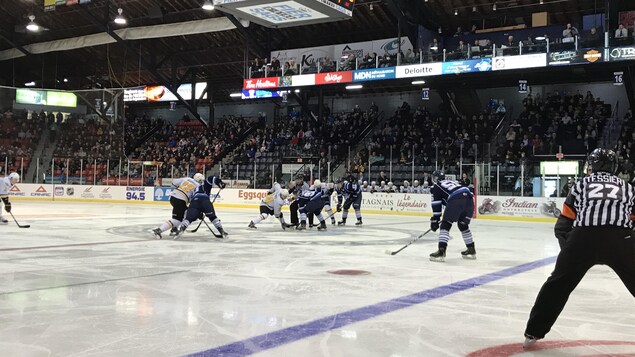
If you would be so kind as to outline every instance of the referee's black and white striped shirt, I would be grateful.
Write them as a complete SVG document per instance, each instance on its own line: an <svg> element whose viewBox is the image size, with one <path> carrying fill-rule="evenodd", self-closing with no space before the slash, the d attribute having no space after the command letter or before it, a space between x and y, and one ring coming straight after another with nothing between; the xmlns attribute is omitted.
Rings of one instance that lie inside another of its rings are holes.
<svg viewBox="0 0 635 357"><path fill-rule="evenodd" d="M574 220L572 227L614 226L633 228L632 217L635 200L635 187L614 175L603 172L596 172L579 180L571 190L566 200L562 215Z"/></svg>

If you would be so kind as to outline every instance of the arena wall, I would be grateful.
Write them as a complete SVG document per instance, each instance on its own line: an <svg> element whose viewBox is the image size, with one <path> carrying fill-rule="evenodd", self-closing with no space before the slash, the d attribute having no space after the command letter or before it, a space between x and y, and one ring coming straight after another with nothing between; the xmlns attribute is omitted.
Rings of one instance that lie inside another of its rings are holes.
<svg viewBox="0 0 635 357"><path fill-rule="evenodd" d="M17 184L11 190L9 194L12 200L64 201L71 202L91 202L168 205L171 187L117 186L64 185L42 184ZM475 216L480 219L522 221L539 222L554 222L564 202L564 198L520 197L492 196L477 196L475 204ZM382 214L412 216L431 216L431 196L426 194L382 193L363 193L362 212L368 214ZM261 199L267 195L267 190L241 189L228 189L223 190L218 196L213 192L212 197L217 208L257 208ZM333 197L333 208L337 197Z"/></svg>

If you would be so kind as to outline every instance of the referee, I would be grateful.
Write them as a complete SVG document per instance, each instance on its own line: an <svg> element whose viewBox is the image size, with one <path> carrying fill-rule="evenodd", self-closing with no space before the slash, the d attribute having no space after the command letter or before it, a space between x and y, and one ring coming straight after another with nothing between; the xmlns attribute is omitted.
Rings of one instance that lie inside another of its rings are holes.
<svg viewBox="0 0 635 357"><path fill-rule="evenodd" d="M542 287L537 297L526 326L524 348L528 348L548 333L567 302L569 296L590 268L597 264L607 265L614 270L632 295L635 296L635 236L632 223L635 195L635 189L631 185L614 175L617 168L617 156L612 150L596 149L588 157L587 165L591 170L591 174L577 182L571 189L554 229L561 248L554 270Z"/></svg>

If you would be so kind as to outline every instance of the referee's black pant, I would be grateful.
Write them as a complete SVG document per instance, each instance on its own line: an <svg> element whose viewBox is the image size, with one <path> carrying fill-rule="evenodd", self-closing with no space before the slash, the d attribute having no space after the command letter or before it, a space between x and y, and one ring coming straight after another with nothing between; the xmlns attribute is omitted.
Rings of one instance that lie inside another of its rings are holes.
<svg viewBox="0 0 635 357"><path fill-rule="evenodd" d="M614 270L632 295L635 297L635 235L631 229L609 226L601 227L583 227L575 228L570 232L567 240L558 256L554 270L542 287L531 311L529 320L526 327L525 334L538 338L542 338L548 333L563 309L570 295L589 269L593 266L599 264L606 265Z"/></svg>
<svg viewBox="0 0 635 357"><path fill-rule="evenodd" d="M294 200L290 205L291 224L294 225L299 225L298 210L298 200Z"/></svg>

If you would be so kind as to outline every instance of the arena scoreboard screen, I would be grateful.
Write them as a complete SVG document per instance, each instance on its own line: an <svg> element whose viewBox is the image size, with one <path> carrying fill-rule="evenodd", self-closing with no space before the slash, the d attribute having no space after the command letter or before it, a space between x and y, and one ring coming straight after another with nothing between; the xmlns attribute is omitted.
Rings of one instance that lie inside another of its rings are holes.
<svg viewBox="0 0 635 357"><path fill-rule="evenodd" d="M231 14L240 19L248 20L266 27L277 28L306 25L334 21L346 20L352 17L355 1L353 0L213 0L215 8L223 12Z"/></svg>

